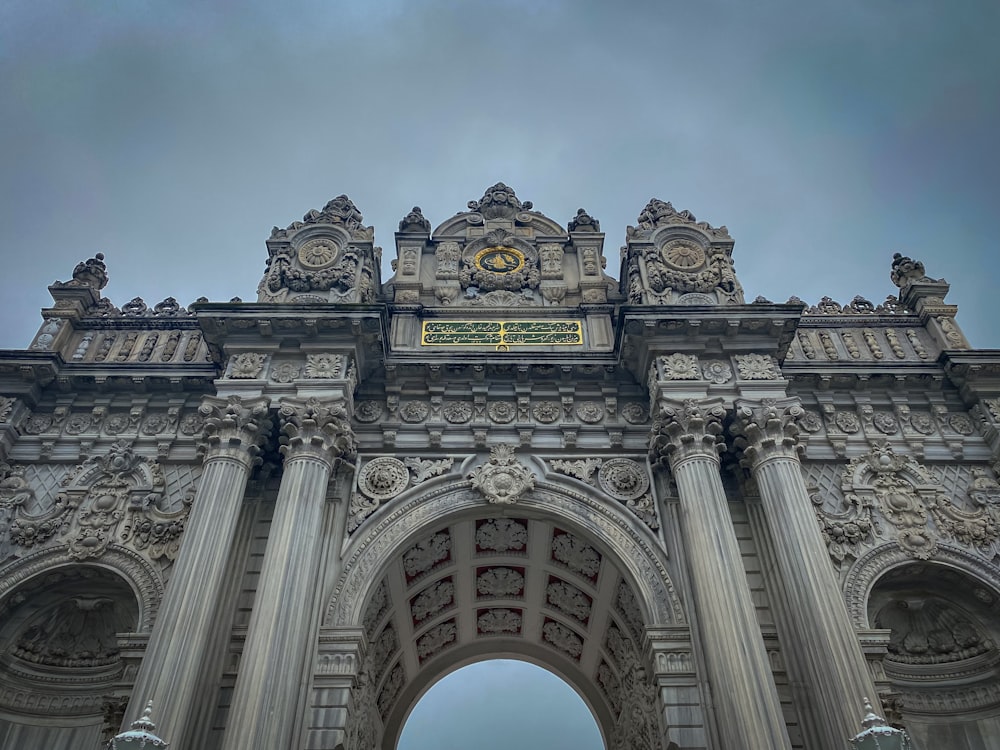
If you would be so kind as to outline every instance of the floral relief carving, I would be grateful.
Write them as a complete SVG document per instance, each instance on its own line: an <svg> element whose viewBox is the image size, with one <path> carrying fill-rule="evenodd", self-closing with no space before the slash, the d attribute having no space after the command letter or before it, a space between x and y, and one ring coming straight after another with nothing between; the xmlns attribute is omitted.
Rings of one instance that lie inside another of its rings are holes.
<svg viewBox="0 0 1000 750"><path fill-rule="evenodd" d="M0 423L6 423L14 408L17 402L16 398L0 396Z"/></svg>
<svg viewBox="0 0 1000 750"><path fill-rule="evenodd" d="M643 404L636 402L631 402L624 405L621 410L621 414L623 419L630 424L643 424L647 422L649 418L649 412L647 407Z"/></svg>
<svg viewBox="0 0 1000 750"><path fill-rule="evenodd" d="M592 600L577 588L566 582L555 579L550 581L546 589L546 600L549 605L585 624L589 621L591 612Z"/></svg>
<svg viewBox="0 0 1000 750"><path fill-rule="evenodd" d="M854 434L860 431L860 422L856 414L852 412L840 411L835 414L834 419L835 424L843 433Z"/></svg>
<svg viewBox="0 0 1000 750"><path fill-rule="evenodd" d="M861 545L892 538L912 557L927 560L937 552L939 538L951 539L991 558L997 553L1000 536L1000 508L991 498L1000 498L1000 487L985 469L980 469L969 491L975 509L969 511L958 507L948 495L936 476L912 457L897 455L886 442L874 446L867 454L853 459L844 470L842 484L846 506L834 512L824 510L820 498L814 498L830 554L837 561L859 557Z"/></svg>
<svg viewBox="0 0 1000 750"><path fill-rule="evenodd" d="M558 622L547 618L542 630L543 640L574 659L579 659L583 651L583 641L575 632Z"/></svg>
<svg viewBox="0 0 1000 750"><path fill-rule="evenodd" d="M450 534L446 530L435 534L419 542L409 549L403 556L403 567L408 579L413 579L426 573L432 569L438 564L450 558L451 542Z"/></svg>
<svg viewBox="0 0 1000 750"><path fill-rule="evenodd" d="M891 435L896 434L899 430L899 426L895 417L892 413L883 411L874 413L872 424L878 431L886 435Z"/></svg>
<svg viewBox="0 0 1000 750"><path fill-rule="evenodd" d="M648 493L643 496L625 501L625 506L653 531L657 530L660 526L655 508L655 502L651 494Z"/></svg>
<svg viewBox="0 0 1000 750"><path fill-rule="evenodd" d="M562 413L561 405L555 401L542 401L535 404L532 409L532 414L537 421L544 424L548 424L557 421Z"/></svg>
<svg viewBox="0 0 1000 750"><path fill-rule="evenodd" d="M602 463L602 459L596 458L572 460L554 459L549 463L553 470L591 484L593 483L593 473Z"/></svg>
<svg viewBox="0 0 1000 750"><path fill-rule="evenodd" d="M233 357L231 361L230 373L230 377L236 379L253 379L258 377L262 370L266 359L266 355L261 353L248 352L244 352Z"/></svg>
<svg viewBox="0 0 1000 750"><path fill-rule="evenodd" d="M379 712L381 716L385 717L391 708L402 689L405 683L405 673L402 664L397 662L391 670L378 696L376 704Z"/></svg>
<svg viewBox="0 0 1000 750"><path fill-rule="evenodd" d="M516 407L512 402L498 401L490 404L488 408L488 413L491 420L496 423L501 424L506 424L511 422L515 419L517 411Z"/></svg>
<svg viewBox="0 0 1000 750"><path fill-rule="evenodd" d="M804 410L799 420L799 425L801 429L808 433L815 433L820 431L823 426L822 420L817 412L809 410Z"/></svg>
<svg viewBox="0 0 1000 750"><path fill-rule="evenodd" d="M408 423L419 423L424 421L428 417L430 410L429 406L425 402L419 401L407 401L400 405L399 414L401 420Z"/></svg>
<svg viewBox="0 0 1000 750"><path fill-rule="evenodd" d="M701 380L701 373L696 356L678 353L657 357L658 371L659 377L664 380Z"/></svg>
<svg viewBox="0 0 1000 750"><path fill-rule="evenodd" d="M359 422L366 423L372 423L378 420L382 415L384 411L383 406L380 402L372 400L364 400L358 402L355 407L354 416Z"/></svg>
<svg viewBox="0 0 1000 750"><path fill-rule="evenodd" d="M772 356L751 353L746 355L735 355L740 380L773 380L779 378Z"/></svg>
<svg viewBox="0 0 1000 750"><path fill-rule="evenodd" d="M303 371L305 377L311 379L335 379L343 377L344 367L343 369L344 357L338 354L308 354L306 358L306 364Z"/></svg>
<svg viewBox="0 0 1000 750"><path fill-rule="evenodd" d="M442 413L446 421L452 424L464 424L471 420L473 411L470 403L462 401L456 401L448 404L444 409Z"/></svg>
<svg viewBox="0 0 1000 750"><path fill-rule="evenodd" d="M484 521L476 529L476 545L478 550L486 552L522 552L527 548L528 530L525 522L506 518L497 518Z"/></svg>
<svg viewBox="0 0 1000 750"><path fill-rule="evenodd" d="M601 488L609 495L623 502L636 499L649 489L649 479L644 469L636 462L630 459L622 458L613 458L604 462L598 473L598 482Z"/></svg>
<svg viewBox="0 0 1000 750"><path fill-rule="evenodd" d="M451 579L447 578L433 584L414 597L411 604L411 613L414 623L419 623L437 614L453 604L454 600L455 586Z"/></svg>
<svg viewBox="0 0 1000 750"><path fill-rule="evenodd" d="M570 570L590 580L596 580L601 564L601 556L595 549L579 538L569 533L564 533L554 536L551 550L552 558L565 566Z"/></svg>
<svg viewBox="0 0 1000 750"><path fill-rule="evenodd" d="M301 368L299 364L291 361L285 361L273 365L270 372L270 379L276 383L285 384L290 383L299 378L301 374Z"/></svg>
<svg viewBox="0 0 1000 750"><path fill-rule="evenodd" d="M910 426L916 431L922 434L927 435L934 433L936 429L933 417L928 412L910 412Z"/></svg>
<svg viewBox="0 0 1000 750"><path fill-rule="evenodd" d="M948 419L948 426L955 432L964 436L972 435L975 430L971 419L965 414L951 414Z"/></svg>
<svg viewBox="0 0 1000 750"><path fill-rule="evenodd" d="M589 424L596 424L603 420L605 413L605 408L603 404L595 401L585 401L576 405L575 412L578 419L582 422Z"/></svg>
<svg viewBox="0 0 1000 750"><path fill-rule="evenodd" d="M403 462L395 457L376 457L363 466L358 476L358 486L360 491L370 498L377 501L385 501L394 497L404 490L409 485L410 477L409 472Z"/></svg>
<svg viewBox="0 0 1000 750"><path fill-rule="evenodd" d="M733 372L729 364L720 360L706 361L702 366L702 377L712 383L719 385L724 384L732 380Z"/></svg>
<svg viewBox="0 0 1000 750"><path fill-rule="evenodd" d="M433 477L448 473L451 469L454 463L454 458L450 458L436 460L422 459L415 457L407 457L403 462L412 474L412 481L414 485L419 484Z"/></svg>
<svg viewBox="0 0 1000 750"><path fill-rule="evenodd" d="M520 634L522 625L522 614L518 610L503 608L495 608L482 611L477 616L477 631L479 635L515 635Z"/></svg>
<svg viewBox="0 0 1000 750"><path fill-rule="evenodd" d="M416 650L421 663L439 653L447 647L457 642L457 627L454 619L433 627L416 640Z"/></svg>
<svg viewBox="0 0 1000 750"><path fill-rule="evenodd" d="M477 592L480 598L516 598L523 596L525 583L523 574L514 568L504 567L493 567L482 572L476 577Z"/></svg>
<svg viewBox="0 0 1000 750"><path fill-rule="evenodd" d="M502 504L513 504L525 493L533 489L535 484L535 474L514 458L514 446L506 444L498 444L491 449L488 463L479 466L469 474L473 488L481 492L488 502Z"/></svg>

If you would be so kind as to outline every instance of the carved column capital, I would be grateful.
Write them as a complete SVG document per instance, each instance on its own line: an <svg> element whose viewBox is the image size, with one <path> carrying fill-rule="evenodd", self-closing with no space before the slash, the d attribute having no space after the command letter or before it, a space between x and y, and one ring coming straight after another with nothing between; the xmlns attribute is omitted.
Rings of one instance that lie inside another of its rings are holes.
<svg viewBox="0 0 1000 750"><path fill-rule="evenodd" d="M356 439L343 401L325 401L315 398L303 399L283 399L279 407L278 414L281 425L280 450L285 459L307 455L330 464L340 458L352 458L356 452Z"/></svg>
<svg viewBox="0 0 1000 750"><path fill-rule="evenodd" d="M717 461L723 429L722 422L727 413L721 399L710 399L677 401L661 398L657 416L653 423L650 450L651 461L655 464L667 461L672 469L680 462L692 457L709 457Z"/></svg>
<svg viewBox="0 0 1000 750"><path fill-rule="evenodd" d="M800 431L797 422L805 413L798 398L785 398L781 399L741 400L736 401L735 420L729 432L736 438L735 444L744 451L744 459L751 469L755 469L766 460L777 457L797 459L799 447L798 436Z"/></svg>
<svg viewBox="0 0 1000 750"><path fill-rule="evenodd" d="M273 425L268 416L269 399L263 397L246 399L234 395L224 399L210 396L204 398L198 412L205 420L198 450L208 459L221 456L258 463L261 449Z"/></svg>

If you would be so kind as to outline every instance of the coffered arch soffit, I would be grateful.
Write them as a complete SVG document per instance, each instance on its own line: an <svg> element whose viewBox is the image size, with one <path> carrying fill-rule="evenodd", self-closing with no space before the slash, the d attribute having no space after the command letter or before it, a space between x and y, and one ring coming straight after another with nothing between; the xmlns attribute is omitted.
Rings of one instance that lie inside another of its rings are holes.
<svg viewBox="0 0 1000 750"><path fill-rule="evenodd" d="M550 522L582 537L601 551L634 590L645 625L684 625L687 620L682 602L669 574L660 541L625 509L612 499L595 492L584 492L550 476L536 483L535 489L510 506L491 505L479 494L472 491L470 482L441 480L435 487L431 480L399 497L387 514L374 514L359 528L344 551L345 570L325 597L328 604L324 620L326 626L360 626L371 594L386 569L416 540L443 525L461 518L508 516L521 516Z"/></svg>

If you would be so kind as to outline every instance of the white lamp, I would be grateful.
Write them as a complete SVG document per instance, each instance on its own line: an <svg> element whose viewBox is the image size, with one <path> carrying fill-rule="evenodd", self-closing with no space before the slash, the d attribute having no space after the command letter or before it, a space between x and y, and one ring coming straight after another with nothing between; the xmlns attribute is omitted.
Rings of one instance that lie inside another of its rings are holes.
<svg viewBox="0 0 1000 750"><path fill-rule="evenodd" d="M883 718L875 714L872 706L868 698L864 698L864 706L866 714L862 722L863 730L851 740L853 750L912 750L911 740L906 732L890 727Z"/></svg>
<svg viewBox="0 0 1000 750"><path fill-rule="evenodd" d="M134 750L140 748L148 749L159 748L168 748L168 743L152 733L156 726L151 719L152 699L147 704L141 717L131 724L131 729L121 733L112 738L106 746L106 750Z"/></svg>

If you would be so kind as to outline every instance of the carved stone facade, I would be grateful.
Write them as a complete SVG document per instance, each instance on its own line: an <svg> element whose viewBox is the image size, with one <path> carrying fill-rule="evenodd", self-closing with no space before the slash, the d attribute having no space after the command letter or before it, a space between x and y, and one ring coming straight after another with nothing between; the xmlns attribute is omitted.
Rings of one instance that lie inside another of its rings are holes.
<svg viewBox="0 0 1000 750"><path fill-rule="evenodd" d="M730 233L653 198L626 231L619 282L607 274L601 223L584 209L557 223L499 182L435 228L416 206L399 221L392 278L382 283L380 249L354 202L342 195L270 235L257 302L114 304L102 296L109 270L102 254L83 262L50 288L54 302L26 350L0 352L0 746L90 748L139 718L154 697L158 733L179 748L393 750L411 707L428 686L460 664L511 654L546 666L574 686L591 707L608 749L841 748L858 729L863 698L877 695L889 719L907 728L918 747L991 748L1000 735L1000 355L971 349L945 300L949 285L898 253L888 277L899 289L884 301L746 302L735 271Z"/></svg>

